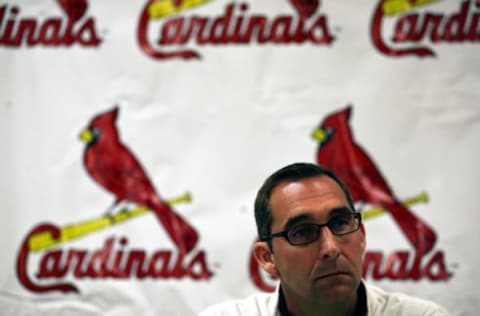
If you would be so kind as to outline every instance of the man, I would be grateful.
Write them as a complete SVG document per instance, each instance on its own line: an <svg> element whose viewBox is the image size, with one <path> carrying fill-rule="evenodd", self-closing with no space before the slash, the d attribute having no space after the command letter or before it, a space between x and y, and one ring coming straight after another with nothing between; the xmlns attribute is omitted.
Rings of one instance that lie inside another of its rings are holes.
<svg viewBox="0 0 480 316"><path fill-rule="evenodd" d="M200 316L223 315L262 315L296 316L303 315L386 315L391 316L440 315L449 315L447 311L434 303L400 294L387 293L362 281L362 259L365 248L365 230L360 214L355 212L352 200L346 186L329 170L317 165L304 163L295 163L279 170L268 178L258 192L255 203L255 216L260 241L254 245L254 255L263 269L272 276L280 279L280 283L275 294L256 294L246 299L214 305L203 312Z"/></svg>

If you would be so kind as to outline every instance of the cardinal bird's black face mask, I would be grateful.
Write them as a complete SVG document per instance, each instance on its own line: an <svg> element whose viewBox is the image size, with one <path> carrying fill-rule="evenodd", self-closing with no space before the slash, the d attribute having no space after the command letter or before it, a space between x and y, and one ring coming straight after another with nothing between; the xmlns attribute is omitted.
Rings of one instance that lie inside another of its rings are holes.
<svg viewBox="0 0 480 316"><path fill-rule="evenodd" d="M101 134L101 130L98 128L91 128L89 130L91 134L91 138L87 145L88 147L93 145L97 143L98 139L99 139Z"/></svg>
<svg viewBox="0 0 480 316"><path fill-rule="evenodd" d="M322 142L324 143L328 143L332 137L334 133L334 129L330 127L326 127L325 129L324 127L324 130L326 134L326 139Z"/></svg>

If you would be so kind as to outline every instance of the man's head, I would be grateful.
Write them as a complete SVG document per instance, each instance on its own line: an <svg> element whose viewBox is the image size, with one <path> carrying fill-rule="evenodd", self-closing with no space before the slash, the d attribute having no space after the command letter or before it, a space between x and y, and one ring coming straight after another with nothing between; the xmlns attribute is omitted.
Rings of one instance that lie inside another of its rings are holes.
<svg viewBox="0 0 480 316"><path fill-rule="evenodd" d="M322 176L327 176L334 180L340 187L344 193L348 201L350 209L354 210L353 200L345 184L330 170L319 165L308 163L293 163L278 170L268 177L258 192L255 201L255 217L259 239L262 240L266 237L270 236L271 232L272 216L270 206L270 199L272 191L281 183L291 181L300 180L313 177ZM266 241L270 244L270 240Z"/></svg>
<svg viewBox="0 0 480 316"><path fill-rule="evenodd" d="M361 280L362 266L362 258L365 247L365 232L359 216L355 215L352 200L345 185L329 170L314 164L296 163L285 167L272 174L265 182L259 191L255 203L255 214L260 241L255 244L254 255L263 269L273 276L280 278L288 307L295 309L300 305L321 305L352 304L356 299L356 290Z"/></svg>

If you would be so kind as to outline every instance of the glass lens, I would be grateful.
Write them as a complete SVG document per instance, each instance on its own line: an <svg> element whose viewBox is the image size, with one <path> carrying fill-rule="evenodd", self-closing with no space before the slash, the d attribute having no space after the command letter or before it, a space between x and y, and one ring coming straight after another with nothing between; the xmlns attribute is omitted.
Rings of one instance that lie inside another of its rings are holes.
<svg viewBox="0 0 480 316"><path fill-rule="evenodd" d="M323 226L327 226L334 235L341 236L351 233L359 229L359 223L360 221L356 214L350 213L343 214L337 214L331 217L329 221L325 224L319 224L307 223L298 225L286 231L286 237L289 242L294 245L304 245L316 241L320 236L320 231ZM280 232L274 237L283 236Z"/></svg>
<svg viewBox="0 0 480 316"><path fill-rule="evenodd" d="M298 245L303 244L309 243L318 239L319 233L320 228L315 224L303 224L292 228L288 232L288 239L290 243Z"/></svg>
<svg viewBox="0 0 480 316"><path fill-rule="evenodd" d="M336 215L330 219L327 225L332 232L333 233L339 235L346 234L351 232L357 229L358 223L358 222L355 217L354 214L343 214L339 215Z"/></svg>

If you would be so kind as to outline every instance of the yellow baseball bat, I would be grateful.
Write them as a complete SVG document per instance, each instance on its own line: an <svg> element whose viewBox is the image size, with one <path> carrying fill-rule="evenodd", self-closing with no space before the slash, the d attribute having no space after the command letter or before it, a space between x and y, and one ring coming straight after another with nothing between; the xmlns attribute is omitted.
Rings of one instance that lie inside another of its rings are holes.
<svg viewBox="0 0 480 316"><path fill-rule="evenodd" d="M65 226L60 229L60 238L54 239L50 232L41 232L30 237L29 242L29 248L31 252L47 249L53 246L79 238L113 225L121 223L134 218L148 213L149 209L145 207L137 207L133 209L120 212L110 217L106 216L84 221L79 223L71 224ZM186 203L191 202L192 197L189 191L179 196L167 200L167 203L171 206L181 203Z"/></svg>
<svg viewBox="0 0 480 316"><path fill-rule="evenodd" d="M426 192L422 192L416 196L407 199L403 201L402 200L402 204L408 207L412 206L418 203L424 203L428 202L429 198L427 193ZM374 207L376 208L369 209L365 211L362 211L362 219L365 220L373 218L386 213L388 211L380 207Z"/></svg>

